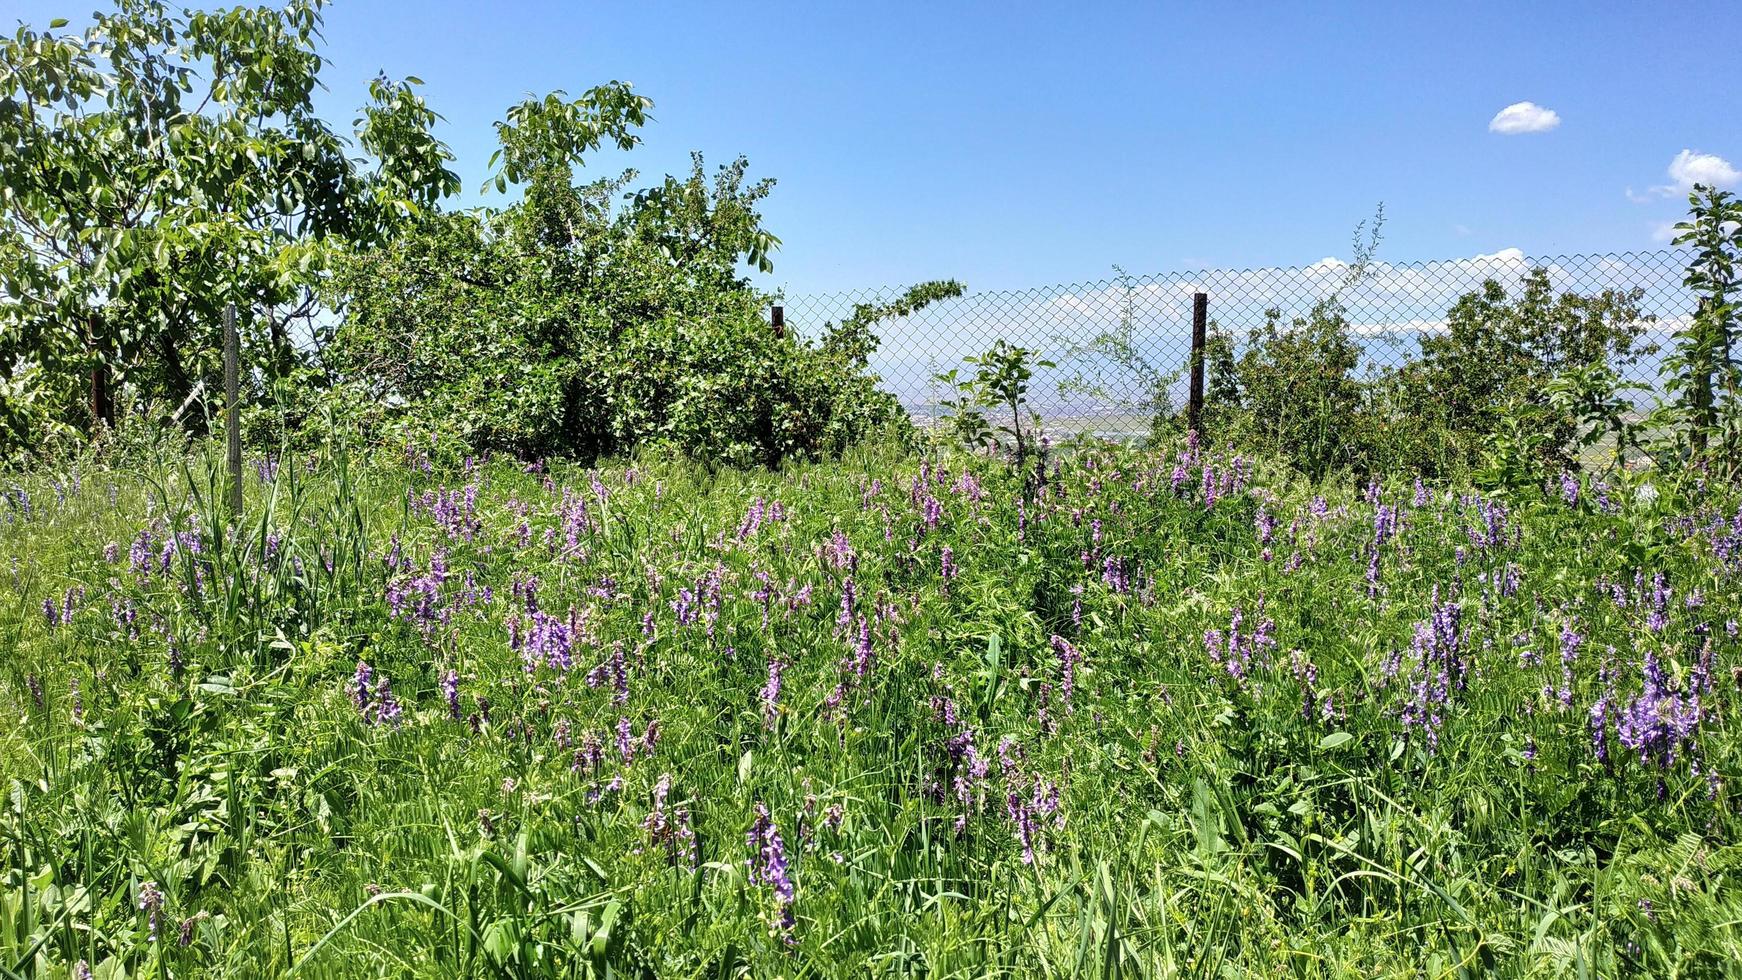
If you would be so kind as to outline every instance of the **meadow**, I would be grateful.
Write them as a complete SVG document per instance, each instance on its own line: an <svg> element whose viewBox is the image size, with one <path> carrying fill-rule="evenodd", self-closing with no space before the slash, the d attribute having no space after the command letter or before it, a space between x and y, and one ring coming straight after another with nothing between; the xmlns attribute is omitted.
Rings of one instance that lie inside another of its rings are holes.
<svg viewBox="0 0 1742 980"><path fill-rule="evenodd" d="M1146 448L1086 445L1056 453L1037 487L985 455L863 446L832 462L720 471L650 454L597 468L496 459L433 461L417 446L363 457L336 450L253 459L241 518L229 519L216 455L167 453L128 465L83 464L9 480L0 513L0 712L0 969L6 976L1239 976L1722 976L1742 960L1734 795L1742 511L1734 491L1694 474L1565 478L1502 497L1402 478L1359 487L1309 481L1267 461L1183 442Z"/></svg>
<svg viewBox="0 0 1742 980"><path fill-rule="evenodd" d="M774 183L738 155L661 174L615 169L654 117L651 97L619 79L589 86L565 60L562 89L515 93L492 123L481 173L462 164L418 76L325 77L324 0L278 0L209 11L121 0L0 37L0 978L512 977L1716 977L1742 972L1734 711L1742 694L1742 333L1742 207L1728 162L1685 149L1653 196L1688 196L1668 252L1527 263L1515 249L1452 264L1378 262L1384 206L1356 227L1349 256L1293 270L1194 273L987 293L945 277L803 301L764 288L783 242L762 220ZM461 119L501 80L470 71ZM854 275L850 248L813 267ZM1093 258L1065 243L1064 269Z"/></svg>

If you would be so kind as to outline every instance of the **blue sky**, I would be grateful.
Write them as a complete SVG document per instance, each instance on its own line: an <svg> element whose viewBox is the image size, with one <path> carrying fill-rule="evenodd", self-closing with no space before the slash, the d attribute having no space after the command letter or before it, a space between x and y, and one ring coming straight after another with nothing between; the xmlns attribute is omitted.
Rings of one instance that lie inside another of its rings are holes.
<svg viewBox="0 0 1742 980"><path fill-rule="evenodd" d="M328 118L347 123L375 72L420 75L467 183L466 205L496 199L478 192L501 110L528 94L625 78L655 101L654 121L635 153L601 155L589 169L600 175L633 165L648 179L685 169L691 148L721 163L740 153L779 183L766 208L767 226L784 240L771 283L804 293L953 276L978 289L1104 278L1116 262L1135 272L1304 263L1348 252L1352 227L1384 200L1388 217L1380 257L1397 261L1475 255L1515 246L1531 254L1656 248L1681 206L1669 169L1684 149L1716 158L1685 158L1681 171L1733 180L1742 161L1742 119L1737 115L1742 3L1177 4L862 3L726 4L341 0L327 12ZM1558 126L1510 136L1490 131L1491 118L1521 100L1553 111ZM9 0L5 16L40 23L88 5Z"/></svg>

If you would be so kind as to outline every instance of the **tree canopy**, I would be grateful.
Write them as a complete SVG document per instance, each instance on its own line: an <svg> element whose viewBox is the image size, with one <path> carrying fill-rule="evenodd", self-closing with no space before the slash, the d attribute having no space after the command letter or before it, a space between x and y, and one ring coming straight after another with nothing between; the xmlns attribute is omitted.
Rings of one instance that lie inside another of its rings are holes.
<svg viewBox="0 0 1742 980"><path fill-rule="evenodd" d="M318 117L312 104L324 62L319 50L322 0L201 12L175 12L158 0L121 0L80 33L59 19L40 32L24 25L0 43L0 285L9 301L0 305L0 421L13 440L40 439L55 430L113 423L120 386L174 409L217 372L221 313L232 302L243 315L250 359L269 376L288 371L296 360L295 330L317 311L319 284L335 247L379 244L459 187L448 148L431 133L437 116L417 93L418 79L376 79L348 136Z"/></svg>

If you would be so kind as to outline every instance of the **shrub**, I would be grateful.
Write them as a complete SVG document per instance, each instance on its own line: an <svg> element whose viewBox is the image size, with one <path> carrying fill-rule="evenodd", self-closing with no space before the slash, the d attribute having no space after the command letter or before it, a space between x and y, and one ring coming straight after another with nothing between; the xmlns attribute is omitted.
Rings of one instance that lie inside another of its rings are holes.
<svg viewBox="0 0 1742 980"><path fill-rule="evenodd" d="M1231 337L1219 330L1207 355L1207 370L1213 377L1208 394L1216 409L1207 427L1214 435L1225 435L1255 449L1279 453L1309 475L1321 476L1333 469L1358 466L1364 462L1359 447L1365 388L1355 373L1361 351L1351 338L1345 312L1334 299L1316 303L1307 315L1284 323L1280 310L1268 310L1265 325L1250 332L1244 350L1236 354Z"/></svg>
<svg viewBox="0 0 1742 980"><path fill-rule="evenodd" d="M75 32L59 17L40 31L20 23L0 46L0 456L53 451L128 423L124 411L147 406L198 430L204 413L176 410L221 387L224 311L236 306L243 362L253 374L281 380L300 363L293 330L312 318L311 294L325 274L328 249L390 241L407 217L459 188L448 148L431 134L437 116L417 93L417 80L375 79L349 134L319 117L314 93L322 86L321 0L245 5L212 14L144 0L125 0L91 15L91 25Z"/></svg>
<svg viewBox="0 0 1742 980"><path fill-rule="evenodd" d="M1035 351L998 340L985 353L965 358L965 363L975 368L974 375L965 377L956 368L935 377L953 391L953 396L940 403L949 414L949 433L963 445L1006 457L1016 472L1023 475L1025 493L1039 487L1044 481L1047 456L1041 419L1029 400L1030 385L1035 368L1054 368L1056 363L1039 357ZM1033 469L1028 468L1030 459L1035 460Z"/></svg>
<svg viewBox="0 0 1742 980"><path fill-rule="evenodd" d="M349 309L331 352L335 371L409 423L452 430L472 449L584 458L662 443L712 462L768 464L835 453L873 429L904 418L893 398L878 392L864 362L873 340L846 344L832 333L818 345L775 334L762 318L768 300L738 272L743 261L765 267L774 239L761 229L756 206L773 182L746 183L743 159L719 169L710 184L697 157L690 178L628 196L626 205L616 205L628 177L575 186L549 175L535 179L524 201L500 211L440 215L388 247L351 256L335 279L335 294Z"/></svg>
<svg viewBox="0 0 1742 980"><path fill-rule="evenodd" d="M1594 389L1582 396L1553 394L1569 385L1592 389L1594 369L1624 367L1652 349L1639 341L1649 319L1638 312L1639 293L1608 290L1592 295L1552 292L1546 269L1527 272L1513 295L1495 279L1460 297L1449 310L1445 333L1423 336L1420 356L1399 366L1362 371L1362 348L1352 338L1345 310L1333 296L1284 324L1280 310L1269 310L1264 326L1250 332L1243 348L1224 330L1213 330L1206 353L1208 434L1282 456L1315 478L1338 469L1362 475L1397 467L1431 475L1466 471L1487 461L1494 440L1509 432L1531 434L1510 444L1514 450L1528 442L1532 471L1557 471L1575 464L1579 451L1593 449L1592 426L1617 434L1627 415L1613 404L1618 382L1605 394ZM1592 416L1593 399L1608 405L1601 420Z"/></svg>
<svg viewBox="0 0 1742 980"><path fill-rule="evenodd" d="M1734 352L1737 324L1738 268L1742 263L1742 202L1727 192L1697 184L1689 198L1690 219L1677 225L1676 245L1691 246L1694 251L1683 282L1698 298L1697 310L1687 323L1676 332L1674 349L1665 361L1667 391L1676 401L1661 413L1664 421L1675 424L1665 447L1675 459L1710 452L1721 470L1732 475L1742 469L1742 377Z"/></svg>
<svg viewBox="0 0 1742 980"><path fill-rule="evenodd" d="M1651 349L1638 342L1648 319L1638 312L1639 291L1606 290L1592 295L1553 292L1546 269L1537 268L1524 275L1514 296L1495 279L1460 297L1448 313L1446 333L1422 338L1422 358L1404 367L1398 385L1405 396L1396 407L1411 424L1450 432L1460 459L1480 459L1487 443L1506 426L1521 424L1540 431L1539 450L1547 467L1562 468L1572 463L1581 424L1577 413L1550 399L1551 384L1561 375L1602 365L1623 368Z"/></svg>
<svg viewBox="0 0 1742 980"><path fill-rule="evenodd" d="M1348 318L1333 298L1315 304L1308 314L1284 323L1279 309L1266 312L1264 325L1247 336L1247 348L1233 364L1233 385L1243 411L1236 429L1243 444L1275 449L1307 473L1318 475L1357 463L1357 423L1362 410L1362 382L1355 375L1362 351L1348 335Z"/></svg>

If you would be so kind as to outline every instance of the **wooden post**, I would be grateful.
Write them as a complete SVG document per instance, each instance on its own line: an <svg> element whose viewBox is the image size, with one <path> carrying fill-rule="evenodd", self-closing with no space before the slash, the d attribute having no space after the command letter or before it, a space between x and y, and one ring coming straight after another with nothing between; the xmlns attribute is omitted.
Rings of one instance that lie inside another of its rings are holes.
<svg viewBox="0 0 1742 980"><path fill-rule="evenodd" d="M782 305L774 305L771 309L771 325L776 336L781 337L785 337L784 309Z"/></svg>
<svg viewBox="0 0 1742 980"><path fill-rule="evenodd" d="M1200 432L1203 407L1204 391L1205 351L1207 339L1207 293L1198 292L1194 294L1190 363L1190 383L1188 409L1188 430L1195 432Z"/></svg>
<svg viewBox="0 0 1742 980"><path fill-rule="evenodd" d="M242 452L239 415L239 342L237 333L235 308L233 303L226 307L224 317L224 362L226 399L225 422L227 441L228 499L232 517L239 518L242 512Z"/></svg>

